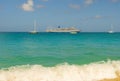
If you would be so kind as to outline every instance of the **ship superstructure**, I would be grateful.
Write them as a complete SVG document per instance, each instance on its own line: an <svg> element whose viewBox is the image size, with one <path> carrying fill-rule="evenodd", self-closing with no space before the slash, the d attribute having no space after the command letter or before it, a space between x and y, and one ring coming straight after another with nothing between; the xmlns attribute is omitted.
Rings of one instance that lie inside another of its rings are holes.
<svg viewBox="0 0 120 81"><path fill-rule="evenodd" d="M59 28L47 29L46 32L80 32L80 30L74 27L62 28L59 26L57 27Z"/></svg>

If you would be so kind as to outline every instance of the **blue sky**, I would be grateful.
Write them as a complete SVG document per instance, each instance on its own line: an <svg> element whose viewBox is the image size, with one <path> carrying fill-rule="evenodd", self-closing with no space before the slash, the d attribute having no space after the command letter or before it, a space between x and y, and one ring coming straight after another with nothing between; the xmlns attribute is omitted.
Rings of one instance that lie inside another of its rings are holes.
<svg viewBox="0 0 120 81"><path fill-rule="evenodd" d="M105 32L109 30L111 25L111 23L114 27L114 31L119 32L120 32L120 0L0 0L0 31L31 31L33 28L33 23L35 19L37 22L37 30L40 31L45 31L47 27L51 28L55 28L60 25L62 27L69 27L74 26L79 29L80 29L84 32Z"/></svg>

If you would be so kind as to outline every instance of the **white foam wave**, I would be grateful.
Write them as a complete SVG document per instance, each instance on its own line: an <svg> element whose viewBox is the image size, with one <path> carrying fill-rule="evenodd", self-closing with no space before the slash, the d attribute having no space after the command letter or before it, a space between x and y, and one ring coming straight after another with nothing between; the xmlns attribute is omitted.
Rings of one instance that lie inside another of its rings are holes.
<svg viewBox="0 0 120 81"><path fill-rule="evenodd" d="M107 62L91 63L93 64L83 65L75 65L63 64L52 67L46 67L39 65L26 65L13 67L6 69L1 69L0 72L0 81L96 81L101 80L107 78L115 78L117 77L116 72L119 72L120 74L120 61L107 61Z"/></svg>

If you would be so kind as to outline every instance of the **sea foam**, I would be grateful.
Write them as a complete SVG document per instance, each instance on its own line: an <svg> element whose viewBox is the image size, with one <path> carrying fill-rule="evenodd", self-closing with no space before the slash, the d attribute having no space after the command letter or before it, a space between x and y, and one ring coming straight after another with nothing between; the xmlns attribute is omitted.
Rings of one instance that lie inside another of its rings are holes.
<svg viewBox="0 0 120 81"><path fill-rule="evenodd" d="M86 65L71 65L66 63L64 64L57 65L53 67L45 67L41 65L25 65L12 67L5 69L1 69L0 72L0 81L98 81L104 79L109 79L116 78L120 72L120 61L109 61L105 62L93 63ZM117 71L117 75L116 73Z"/></svg>

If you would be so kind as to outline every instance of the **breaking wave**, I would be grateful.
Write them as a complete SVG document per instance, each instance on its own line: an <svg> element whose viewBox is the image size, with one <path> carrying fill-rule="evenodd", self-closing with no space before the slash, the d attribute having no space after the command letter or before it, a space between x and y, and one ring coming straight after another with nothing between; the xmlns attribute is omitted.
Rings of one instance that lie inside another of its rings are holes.
<svg viewBox="0 0 120 81"><path fill-rule="evenodd" d="M0 81L99 81L105 79L110 79L118 77L120 73L120 61L109 61L105 62L103 61L101 62L94 63L83 65L71 65L66 63L58 65L51 67L47 67L40 65L25 65L12 67L5 69L1 69L0 72Z"/></svg>

